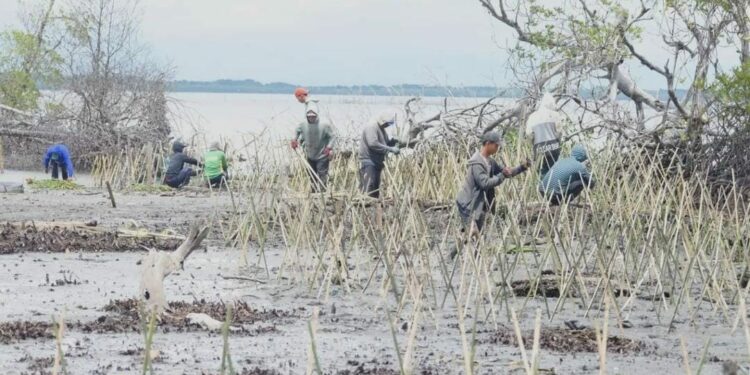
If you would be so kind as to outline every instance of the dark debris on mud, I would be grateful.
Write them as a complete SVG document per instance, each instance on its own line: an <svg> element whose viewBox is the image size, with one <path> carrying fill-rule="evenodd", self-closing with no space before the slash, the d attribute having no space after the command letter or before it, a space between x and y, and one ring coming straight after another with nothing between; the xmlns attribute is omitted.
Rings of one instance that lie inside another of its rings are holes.
<svg viewBox="0 0 750 375"><path fill-rule="evenodd" d="M256 367L251 369L244 368L240 371L236 373L239 375L281 375L281 373L275 370L264 369L258 368L260 367Z"/></svg>
<svg viewBox="0 0 750 375"><path fill-rule="evenodd" d="M347 365L352 367L352 369L345 369L339 370L334 374L341 375L397 375L401 373L400 371L392 368L392 364L387 361L383 362L377 359L374 359L367 362L361 362L354 360L348 360ZM415 369L412 373L416 375L429 375L438 374L438 372L431 369Z"/></svg>
<svg viewBox="0 0 750 375"><path fill-rule="evenodd" d="M518 297L522 297L539 296L549 298L558 298L561 296L561 292L559 284L557 280L549 279L540 279L538 283L533 280L517 280L510 283L513 290L513 294ZM568 296L573 296L569 288L567 292Z"/></svg>
<svg viewBox="0 0 750 375"><path fill-rule="evenodd" d="M110 301L103 309L107 314L101 316L95 320L87 322L72 322L66 323L66 328L87 333L140 333L145 322L141 317L140 301L133 299ZM190 313L204 313L219 321L225 321L227 305L219 302L208 302L202 300L193 302L170 302L168 312L163 315L158 323L158 327L165 332L190 332L205 330L189 322L185 317ZM230 334L252 336L276 331L276 324L286 319L297 317L296 313L279 310L254 309L244 302L235 302L233 306L233 315L232 326L239 325L240 329ZM53 339L53 324L46 322L25 322L17 321L0 323L0 344L7 344L28 339ZM271 324L250 328L244 327L257 322L264 322Z"/></svg>
<svg viewBox="0 0 750 375"><path fill-rule="evenodd" d="M53 338L52 329L52 324L47 322L13 321L15 322L6 322L0 323L0 344L8 344L12 342L21 340L42 338L49 339Z"/></svg>
<svg viewBox="0 0 750 375"><path fill-rule="evenodd" d="M19 363L28 363L27 372L22 372L22 374L35 375L44 375L51 374L51 371L47 370L52 368L54 364L54 357L34 357L27 355L18 360Z"/></svg>
<svg viewBox="0 0 750 375"><path fill-rule="evenodd" d="M176 239L155 237L156 236L122 236L113 230L96 229L77 226L37 226L32 223L19 225L11 223L0 224L0 254L12 254L24 252L50 252L54 253L70 251L85 251L89 252L106 251L126 252L133 251L142 251L144 247L158 249L174 249L178 247L181 241Z"/></svg>
<svg viewBox="0 0 750 375"><path fill-rule="evenodd" d="M540 348L547 350L565 353L587 352L591 353L598 352L596 333L594 329L588 329L574 330L559 328L546 329L542 328L540 338ZM607 351L611 353L629 354L646 352L649 348L648 345L641 341L618 336L609 336L607 342ZM487 343L509 346L518 346L516 332L512 329L508 328L504 328L494 332ZM529 347L533 342L533 332L525 332L523 336L524 344Z"/></svg>
<svg viewBox="0 0 750 375"><path fill-rule="evenodd" d="M179 329L187 329L193 326L187 321L186 316L191 313L202 313L208 315L217 320L224 321L227 313L227 305L220 302L208 302L203 299L199 301L189 302L178 301L169 303L167 311L162 317L159 325ZM258 322L277 321L284 318L296 317L295 313L274 309L254 309L245 302L234 302L232 306L232 324L252 324ZM140 322L140 315L141 309L139 300L135 299L117 300L112 301L104 307L104 311L116 313L116 315Z"/></svg>
<svg viewBox="0 0 750 375"><path fill-rule="evenodd" d="M351 369L342 369L332 372L332 374L339 375L399 375L401 371L376 363L378 362L374 360L367 363L361 363L354 361L350 361L346 364L352 367ZM282 375L279 371L256 367L251 369L244 368L240 371L236 372L240 375ZM416 375L429 375L438 374L438 372L429 369L427 370L417 370L413 372Z"/></svg>

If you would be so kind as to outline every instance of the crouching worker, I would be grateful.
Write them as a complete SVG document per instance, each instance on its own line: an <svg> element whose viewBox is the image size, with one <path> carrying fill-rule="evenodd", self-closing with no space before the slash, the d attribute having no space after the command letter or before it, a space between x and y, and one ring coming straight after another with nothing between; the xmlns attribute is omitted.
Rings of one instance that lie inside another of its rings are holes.
<svg viewBox="0 0 750 375"><path fill-rule="evenodd" d="M586 150L582 145L578 144L573 147L570 157L558 160L546 174L541 179L539 186L539 190L549 201L551 206L557 206L564 202L568 203L575 199L586 188L592 189L595 185L595 180L583 163L588 159Z"/></svg>
<svg viewBox="0 0 750 375"><path fill-rule="evenodd" d="M385 165L385 159L388 152L397 155L401 152L397 145L398 141L389 137L385 130L389 127L395 124L395 115L391 114L386 114L377 118L374 123L365 128L363 132L359 147L360 171L360 190L371 197L376 198L380 196L381 175Z"/></svg>
<svg viewBox="0 0 750 375"><path fill-rule="evenodd" d="M518 167L512 168L504 167L492 158L500 149L502 142L501 135L496 132L484 133L481 140L482 144L481 149L472 156L468 163L468 171L463 186L459 192L456 202L463 225L463 231L470 238L478 237L482 229L487 213L494 211L495 195L495 188L501 184L506 178L514 177L526 171L530 165L529 159Z"/></svg>
<svg viewBox="0 0 750 375"><path fill-rule="evenodd" d="M176 141L173 145L173 153L169 158L168 167L165 176L164 183L170 187L178 189L186 185L190 182L190 178L197 175L196 171L189 167L185 166L185 164L198 166L199 164L197 160L188 156L184 152L184 150L187 146L180 141Z"/></svg>
<svg viewBox="0 0 750 375"><path fill-rule="evenodd" d="M311 179L312 191L317 192L324 191L327 184L330 160L332 156L333 131L331 126L325 123L321 123L319 117L319 113L315 102L309 101L307 105L306 115L307 121L301 124L296 130L295 137L291 143L291 147L296 150L301 145L309 165L308 172Z"/></svg>
<svg viewBox="0 0 750 375"><path fill-rule="evenodd" d="M225 154L217 141L211 144L208 152L204 156L204 175L208 183L211 188L221 188L223 183L226 187L226 182L228 179L228 166Z"/></svg>
<svg viewBox="0 0 750 375"><path fill-rule="evenodd" d="M73 165L68 148L62 144L55 144L47 149L43 162L45 169L45 173L49 173L50 166L52 170L51 175L52 179L58 179L59 174L61 174L64 181L74 176L74 170Z"/></svg>

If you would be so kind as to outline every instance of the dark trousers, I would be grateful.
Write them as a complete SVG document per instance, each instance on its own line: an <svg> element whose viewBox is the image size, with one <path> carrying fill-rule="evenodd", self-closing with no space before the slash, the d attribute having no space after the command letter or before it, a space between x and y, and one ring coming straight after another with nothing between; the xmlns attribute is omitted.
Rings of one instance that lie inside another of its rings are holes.
<svg viewBox="0 0 750 375"><path fill-rule="evenodd" d="M59 168L63 180L68 180L68 175L67 166L58 162L53 160L51 163L52 168L51 175L52 179L58 179L58 170Z"/></svg>
<svg viewBox="0 0 750 375"><path fill-rule="evenodd" d="M382 169L380 169L373 165L367 164L362 164L360 171L360 190L364 193L371 197L375 198L379 198L380 194L380 190Z"/></svg>
<svg viewBox="0 0 750 375"><path fill-rule="evenodd" d="M568 185L565 194L555 193L550 197L550 206L557 206L563 203L568 203L572 201L578 197L582 192L585 186L583 182L579 180L573 181Z"/></svg>
<svg viewBox="0 0 750 375"><path fill-rule="evenodd" d="M213 188L220 188L223 186L221 185L226 185L225 182L225 176L224 174L220 174L220 175L209 179L208 182L209 186Z"/></svg>
<svg viewBox="0 0 750 375"><path fill-rule="evenodd" d="M165 179L165 184L173 188L180 188L186 185L190 182L190 178L196 174L191 168L186 167L181 170L178 175L168 176Z"/></svg>
<svg viewBox="0 0 750 375"><path fill-rule="evenodd" d="M324 157L317 160L308 158L307 160L310 167L308 171L311 180L312 192L318 192L325 191L327 184L329 169L330 161L328 157Z"/></svg>

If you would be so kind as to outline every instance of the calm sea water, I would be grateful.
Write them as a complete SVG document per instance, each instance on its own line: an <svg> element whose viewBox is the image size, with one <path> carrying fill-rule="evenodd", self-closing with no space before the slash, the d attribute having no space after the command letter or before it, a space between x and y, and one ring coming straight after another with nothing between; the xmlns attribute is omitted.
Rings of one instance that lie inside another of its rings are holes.
<svg viewBox="0 0 750 375"><path fill-rule="evenodd" d="M173 121L176 133L188 138L197 133L205 134L207 141L228 139L235 142L244 135L264 133L275 139L285 139L291 137L297 125L305 120L304 113L304 106L296 101L293 95L259 94L189 93L171 93L172 103ZM406 131L404 105L410 97L346 96L319 95L312 98L318 100L322 118L328 120L335 128L338 135L345 137L356 137L364 126L383 113L395 113L400 123L396 130ZM419 109L418 120L434 116L447 104L448 108L466 107L480 103L487 99L475 98L448 98L446 104L443 98L423 98L413 108Z"/></svg>

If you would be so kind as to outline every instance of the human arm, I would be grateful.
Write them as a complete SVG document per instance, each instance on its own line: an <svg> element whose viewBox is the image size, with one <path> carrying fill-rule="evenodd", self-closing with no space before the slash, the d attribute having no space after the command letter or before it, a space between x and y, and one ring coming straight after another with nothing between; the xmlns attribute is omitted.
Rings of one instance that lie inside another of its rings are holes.
<svg viewBox="0 0 750 375"><path fill-rule="evenodd" d="M504 181L505 177L502 173L498 173L496 176L491 177L487 170L480 165L476 164L471 166L471 172L477 186L479 186L483 190L488 190L493 188L499 185Z"/></svg>
<svg viewBox="0 0 750 375"><path fill-rule="evenodd" d="M75 172L74 169L72 161L68 158L67 162L66 160L66 165L67 173L69 177L74 177Z"/></svg>
<svg viewBox="0 0 750 375"><path fill-rule="evenodd" d="M228 164L227 160L226 155L222 153L221 162L222 166L222 170L226 173L228 170Z"/></svg>
<svg viewBox="0 0 750 375"><path fill-rule="evenodd" d="M190 157L186 155L183 155L183 163L199 166L201 165L197 159Z"/></svg>
<svg viewBox="0 0 750 375"><path fill-rule="evenodd" d="M66 169L68 177L73 177L75 172L69 150L65 147L63 145L60 149L59 154L61 160L60 161L65 164Z"/></svg>
<svg viewBox="0 0 750 375"><path fill-rule="evenodd" d="M290 143L291 148L296 150L299 146L303 137L302 136L302 124L295 129L295 134L293 138Z"/></svg>
<svg viewBox="0 0 750 375"><path fill-rule="evenodd" d="M335 137L333 129L330 125L327 124L322 127L322 136L321 141L323 146L322 151L323 155L329 158L333 157L333 148L335 141Z"/></svg>
<svg viewBox="0 0 750 375"><path fill-rule="evenodd" d="M513 168L508 168L510 167L503 168L503 175L506 177L514 177L525 172L530 168L531 162L528 158L525 161L518 166Z"/></svg>
<svg viewBox="0 0 750 375"><path fill-rule="evenodd" d="M368 148L377 153L384 154L388 152L399 153L398 148L390 146L386 143L382 143L379 139L378 134L379 128L372 126L365 129L363 133L363 140Z"/></svg>
<svg viewBox="0 0 750 375"><path fill-rule="evenodd" d="M302 125L299 125L295 130L295 134L293 140L300 141L304 140L303 139L303 130Z"/></svg>

